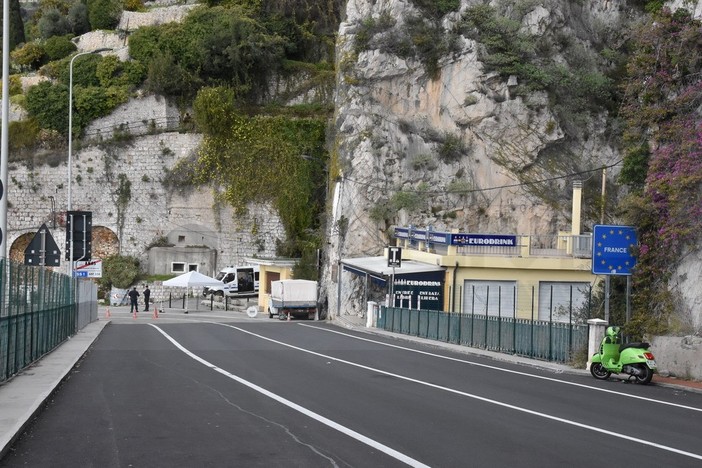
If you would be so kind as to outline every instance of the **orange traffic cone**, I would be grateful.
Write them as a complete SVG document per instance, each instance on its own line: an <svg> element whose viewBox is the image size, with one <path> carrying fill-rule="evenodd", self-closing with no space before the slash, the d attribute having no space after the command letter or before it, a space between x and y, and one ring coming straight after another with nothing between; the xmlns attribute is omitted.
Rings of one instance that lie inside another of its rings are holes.
<svg viewBox="0 0 702 468"><path fill-rule="evenodd" d="M105 314L105 318L108 319L111 317L111 313L109 307L107 307Z"/></svg>
<svg viewBox="0 0 702 468"><path fill-rule="evenodd" d="M133 319L137 320L135 319L137 319L137 313L135 310L133 313Z"/></svg>
<svg viewBox="0 0 702 468"><path fill-rule="evenodd" d="M154 305L152 317L154 319L158 319L159 317L159 313L157 308L156 305Z"/></svg>

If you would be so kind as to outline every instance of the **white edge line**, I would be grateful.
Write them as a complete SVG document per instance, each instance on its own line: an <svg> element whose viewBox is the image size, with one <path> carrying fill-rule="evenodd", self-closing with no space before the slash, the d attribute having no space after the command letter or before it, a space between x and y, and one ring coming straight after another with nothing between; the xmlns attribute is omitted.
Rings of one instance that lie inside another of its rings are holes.
<svg viewBox="0 0 702 468"><path fill-rule="evenodd" d="M178 349L193 359L209 368L254 390L333 429L338 431L390 456L412 467L422 467L429 468L429 466L422 463L387 446L378 442L351 429L341 425L323 416L282 397L257 385L216 366L188 350L173 338L155 324L149 323L149 325L156 329Z"/></svg>
<svg viewBox="0 0 702 468"><path fill-rule="evenodd" d="M359 340L408 351L443 359L504 372L563 384L616 395L679 408L693 411L702 412L702 408L693 407L631 394L623 393L616 391L558 379L499 367L442 355L374 340L316 326L304 324L298 324L298 325L323 331L338 334Z"/></svg>
<svg viewBox="0 0 702 468"><path fill-rule="evenodd" d="M213 322L213 324L228 327L261 339L303 352L341 363L411 382L463 396L546 419L604 434L617 438L622 439L700 460L702 460L702 455L696 454L642 439L643 438L630 436L589 425L569 420L502 402L446 387L378 369L309 350L266 337L230 324Z"/></svg>

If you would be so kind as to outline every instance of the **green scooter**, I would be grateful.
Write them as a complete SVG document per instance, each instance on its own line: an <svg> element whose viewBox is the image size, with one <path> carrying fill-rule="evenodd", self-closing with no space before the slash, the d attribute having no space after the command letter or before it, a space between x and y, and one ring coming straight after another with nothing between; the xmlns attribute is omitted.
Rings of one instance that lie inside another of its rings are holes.
<svg viewBox="0 0 702 468"><path fill-rule="evenodd" d="M649 351L650 343L637 342L622 344L620 326L611 326L606 329L605 336L602 340L599 353L593 355L591 359L590 372L595 379L606 380L613 373L617 374L621 373L629 375L629 380L633 378L639 384L649 384L656 370L655 356Z"/></svg>

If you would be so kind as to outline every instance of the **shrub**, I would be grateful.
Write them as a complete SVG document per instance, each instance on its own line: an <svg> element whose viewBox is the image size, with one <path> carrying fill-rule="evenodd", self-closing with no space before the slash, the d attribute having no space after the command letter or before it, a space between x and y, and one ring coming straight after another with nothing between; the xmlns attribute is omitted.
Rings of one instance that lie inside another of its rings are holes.
<svg viewBox="0 0 702 468"><path fill-rule="evenodd" d="M56 8L49 8L51 9L44 10L42 15L38 22L38 27L40 35L44 40L54 36L62 36L70 32L71 32L71 27L67 18Z"/></svg>
<svg viewBox="0 0 702 468"><path fill-rule="evenodd" d="M124 10L137 12L146 10L145 9L144 4L144 0L124 0Z"/></svg>
<svg viewBox="0 0 702 468"><path fill-rule="evenodd" d="M473 188L472 184L465 180L453 180L447 185L446 190L448 193L455 194L463 196L467 195Z"/></svg>
<svg viewBox="0 0 702 468"><path fill-rule="evenodd" d="M139 61L131 61L123 62L117 57L113 55L109 55L102 58L97 65L95 73L102 87L119 86L137 86L141 84L146 76L146 72L144 67Z"/></svg>
<svg viewBox="0 0 702 468"><path fill-rule="evenodd" d="M147 26L139 28L130 35L128 44L129 48L129 55L134 59L147 64L151 61L151 59L161 52L161 46L162 38L168 30L177 27L174 23L161 26Z"/></svg>
<svg viewBox="0 0 702 468"><path fill-rule="evenodd" d="M412 0L412 2L415 6L423 11L423 12L432 16L440 18L450 12L457 11L460 6L460 0Z"/></svg>
<svg viewBox="0 0 702 468"><path fill-rule="evenodd" d="M225 136L229 134L232 129L237 117L235 92L231 88L225 87L217 87L215 88L202 88L198 93L193 105L195 121L199 130L206 134L216 136Z"/></svg>
<svg viewBox="0 0 702 468"><path fill-rule="evenodd" d="M88 0L87 7L89 21L92 29L105 29L110 30L115 28L119 22L120 16L122 12L122 4L120 0Z"/></svg>
<svg viewBox="0 0 702 468"><path fill-rule="evenodd" d="M77 50L76 45L72 42L68 36L52 36L45 41L44 48L48 59L52 61L61 59L67 57Z"/></svg>
<svg viewBox="0 0 702 468"><path fill-rule="evenodd" d="M60 84L55 85L48 81L44 81L30 88L27 92L27 110L30 116L36 119L41 128L54 130L63 134L67 134L68 122L67 112L68 100L68 91L67 86Z"/></svg>
<svg viewBox="0 0 702 468"><path fill-rule="evenodd" d="M200 84L198 77L194 75L177 63L174 57L168 50L153 57L149 63L147 75L146 88L153 93L169 96L178 96L191 97L196 91Z"/></svg>
<svg viewBox="0 0 702 468"><path fill-rule="evenodd" d="M454 162L461 159L464 156L468 149L464 142L459 136L446 132L443 136L443 142L439 145L438 154L440 160L445 163Z"/></svg>
<svg viewBox="0 0 702 468"><path fill-rule="evenodd" d="M392 197L390 201L392 207L398 211L404 209L408 212L412 213L419 209L423 202L423 198L421 194L417 192L401 191L397 191Z"/></svg>
<svg viewBox="0 0 702 468"><path fill-rule="evenodd" d="M128 256L115 255L103 258L103 276L98 281L100 288L104 290L108 290L113 286L119 288L125 289L132 285L137 279L140 273L139 264L139 260L134 257Z"/></svg>
<svg viewBox="0 0 702 468"><path fill-rule="evenodd" d="M75 2L70 8L68 12L67 17L72 33L77 36L84 34L91 30L88 14L87 6L82 2Z"/></svg>
<svg viewBox="0 0 702 468"><path fill-rule="evenodd" d="M203 85L220 85L226 83L240 90L260 91L266 86L268 76L282 66L286 42L282 37L268 33L261 23L248 17L241 8L212 7L195 9L182 24L170 23L159 27L142 28L130 37L130 56L148 65L148 90L172 96L194 98L197 89Z"/></svg>
<svg viewBox="0 0 702 468"><path fill-rule="evenodd" d="M17 48L11 52L11 59L16 65L22 69L26 69L37 70L46 60L46 54L43 46L34 41L26 43L21 47Z"/></svg>
<svg viewBox="0 0 702 468"><path fill-rule="evenodd" d="M410 165L414 171L426 170L433 170L437 168L437 163L436 158L429 154L419 154L411 157L410 160Z"/></svg>
<svg viewBox="0 0 702 468"><path fill-rule="evenodd" d="M23 91L21 79L19 75L15 74L10 76L9 89L9 95L12 96L21 95ZM2 83L2 80L0 80L0 83Z"/></svg>
<svg viewBox="0 0 702 468"><path fill-rule="evenodd" d="M369 49L371 40L377 34L388 30L395 26L396 20L387 12L383 12L377 19L370 17L363 20L355 36L355 49L356 53Z"/></svg>
<svg viewBox="0 0 702 468"><path fill-rule="evenodd" d="M31 119L20 121L13 121L9 122L9 142L10 150L19 150L33 148L37 143L39 132L39 126L36 120L29 118Z"/></svg>

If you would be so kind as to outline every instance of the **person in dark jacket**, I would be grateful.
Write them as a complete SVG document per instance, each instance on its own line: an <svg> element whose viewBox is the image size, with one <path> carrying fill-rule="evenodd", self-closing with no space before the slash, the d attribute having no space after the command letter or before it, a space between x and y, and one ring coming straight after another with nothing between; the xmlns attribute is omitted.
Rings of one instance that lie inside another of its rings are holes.
<svg viewBox="0 0 702 468"><path fill-rule="evenodd" d="M143 292L145 307L144 311L148 311L149 309L150 293L151 293L149 288L147 284Z"/></svg>
<svg viewBox="0 0 702 468"><path fill-rule="evenodd" d="M136 286L133 287L133 288L128 294L130 298L131 307L130 309L130 313L138 313L138 298L141 294L136 290Z"/></svg>

